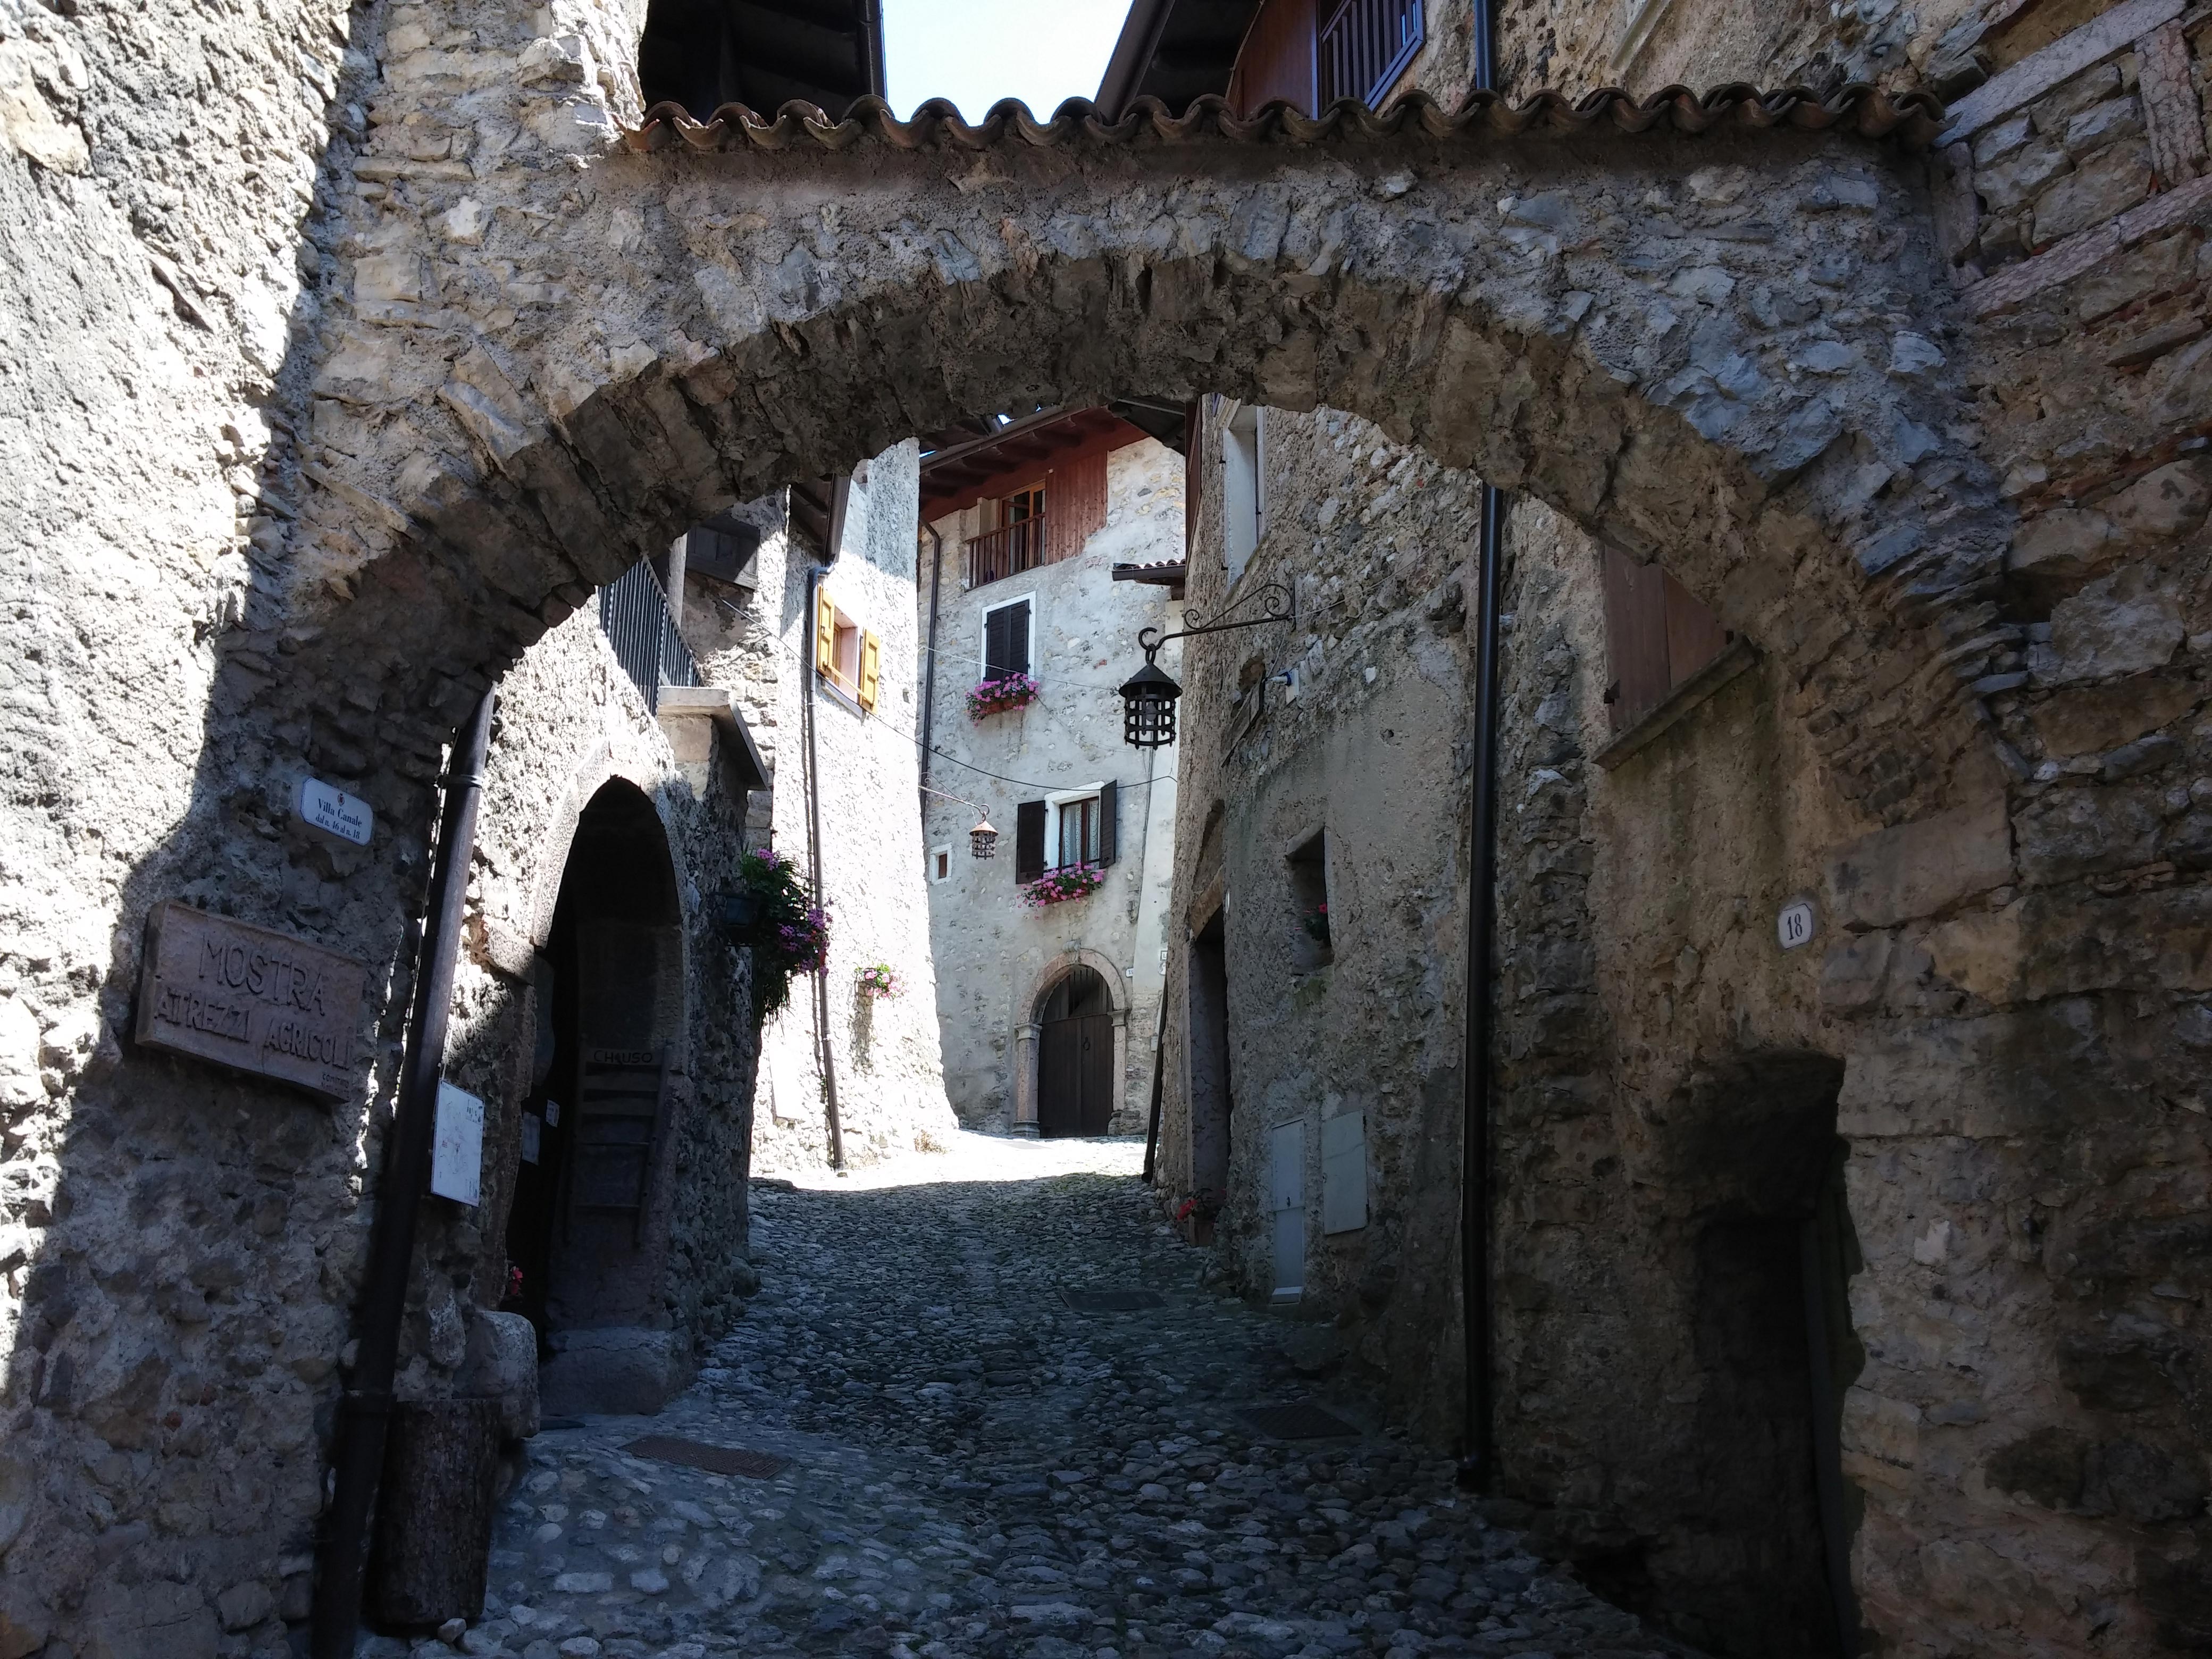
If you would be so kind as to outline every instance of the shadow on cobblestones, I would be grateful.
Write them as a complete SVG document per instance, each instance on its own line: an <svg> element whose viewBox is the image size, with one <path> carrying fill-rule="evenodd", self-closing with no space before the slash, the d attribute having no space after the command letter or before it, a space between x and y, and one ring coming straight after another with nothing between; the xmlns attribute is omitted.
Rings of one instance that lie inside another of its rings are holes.
<svg viewBox="0 0 2212 1659"><path fill-rule="evenodd" d="M1530 1554L1522 1536L1489 1527L1453 1493L1449 1462L1387 1431L1357 1395L1331 1396L1328 1408L1362 1429L1355 1437L1285 1443L1256 1432L1239 1412L1308 1394L1281 1349L1285 1323L1200 1285L1210 1254L1188 1247L1154 1216L1127 1142L977 1153L986 1179L962 1180L959 1152L926 1182L798 1191L756 1183L752 1254L763 1289L684 1396L655 1419L596 1419L540 1434L498 1525L485 1622L460 1639L466 1652L533 1659L705 1659L710 1655L1020 1656L1020 1659L1160 1659L1181 1655L1520 1654L1581 1659L1683 1654ZM738 1480L629 1455L622 1448L646 1434L680 1436L791 1458L774 1479ZM1086 1316L1066 1305L1065 1289L1153 1290L1161 1307Z"/></svg>

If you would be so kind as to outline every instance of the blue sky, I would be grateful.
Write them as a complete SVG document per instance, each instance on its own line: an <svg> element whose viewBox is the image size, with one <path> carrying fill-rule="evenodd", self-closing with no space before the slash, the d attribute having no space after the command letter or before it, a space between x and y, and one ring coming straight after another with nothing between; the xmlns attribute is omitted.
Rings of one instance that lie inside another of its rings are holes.
<svg viewBox="0 0 2212 1659"><path fill-rule="evenodd" d="M1130 0L883 0L887 100L902 118L928 97L951 98L969 120L978 120L1000 97L1018 97L1042 118L1068 96L1094 97Z"/></svg>

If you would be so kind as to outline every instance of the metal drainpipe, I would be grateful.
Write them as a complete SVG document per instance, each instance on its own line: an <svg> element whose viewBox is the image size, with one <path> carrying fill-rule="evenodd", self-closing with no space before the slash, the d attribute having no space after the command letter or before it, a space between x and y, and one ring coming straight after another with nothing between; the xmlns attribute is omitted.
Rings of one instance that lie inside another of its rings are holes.
<svg viewBox="0 0 2212 1659"><path fill-rule="evenodd" d="M1464 1445L1458 1484L1474 1490L1487 1490L1495 1478L1492 1276L1492 1246L1494 1224L1492 1057L1495 994L1498 699L1504 496L1487 481L1481 487L1476 606L1476 674L1471 815L1462 1142L1462 1308L1465 1348ZM1473 49L1475 91L1497 90L1492 0L1474 0Z"/></svg>
<svg viewBox="0 0 2212 1659"><path fill-rule="evenodd" d="M823 905L822 859L816 714L819 582L829 571L829 562L817 562L810 567L807 587L806 643L800 672L805 692L802 706L806 750L805 770L811 884L816 907ZM825 1114L832 1169L843 1170L845 1164L833 1046L829 1024L830 1006L826 963L817 966L811 975L819 1057L823 1076ZM824 558L833 562L839 551L848 505L851 477L840 477L834 490Z"/></svg>
<svg viewBox="0 0 2212 1659"><path fill-rule="evenodd" d="M934 544L933 563L921 733L921 751L918 760L920 784L926 786L930 781L934 711L933 690L939 629L939 595L944 538L932 524L922 525ZM926 818L927 803L924 800L922 809Z"/></svg>
<svg viewBox="0 0 2212 1659"><path fill-rule="evenodd" d="M359 1621L372 1510L383 1464L417 1212L428 1182L435 1112L475 830L495 696L489 690L480 699L452 757L428 909L428 928L417 955L415 990L398 1093L379 1193L360 1319L353 1384L343 1397L333 1455L334 1486L312 1612L311 1650L315 1659L351 1659Z"/></svg>

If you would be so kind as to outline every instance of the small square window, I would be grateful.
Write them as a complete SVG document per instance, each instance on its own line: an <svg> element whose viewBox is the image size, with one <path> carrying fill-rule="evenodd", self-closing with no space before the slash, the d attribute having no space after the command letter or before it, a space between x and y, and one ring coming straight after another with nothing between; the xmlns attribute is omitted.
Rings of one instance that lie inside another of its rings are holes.
<svg viewBox="0 0 2212 1659"><path fill-rule="evenodd" d="M949 844L931 848L928 856L928 878L933 883L944 882L949 879L951 865L951 849Z"/></svg>

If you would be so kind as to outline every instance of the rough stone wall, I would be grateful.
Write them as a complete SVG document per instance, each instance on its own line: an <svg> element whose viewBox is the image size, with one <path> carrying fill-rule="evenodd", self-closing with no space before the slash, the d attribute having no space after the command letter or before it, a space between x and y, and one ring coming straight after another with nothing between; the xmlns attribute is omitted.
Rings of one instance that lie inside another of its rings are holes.
<svg viewBox="0 0 2212 1659"><path fill-rule="evenodd" d="M975 507L937 521L945 547L939 603L931 785L980 803L1002 833L997 857L974 860L967 843L975 809L933 799L924 808L925 848L951 848L950 877L928 887L948 1096L964 1125L1004 1131L1014 1122L1019 1027L1036 1021L1038 1004L1073 960L1103 966L1120 1020L1123 1066L1114 1132L1141 1131L1149 1109L1160 977L1160 930L1172 868L1173 750L1154 758L1125 745L1117 687L1142 659L1134 641L1143 628L1174 629L1174 608L1164 587L1111 580L1114 564L1179 559L1183 535L1181 457L1149 438L1109 456L1107 520L1074 557L965 592L959 587L963 540L981 532ZM1110 779L1121 783L1117 860L1100 890L1082 900L1033 911L1021 905L1014 878L1015 808L1019 802ZM1030 670L1042 688L1040 701L1021 710L972 721L965 697L980 678L985 611L1027 594L1031 599ZM929 574L924 570L917 595L921 628L928 629Z"/></svg>
<svg viewBox="0 0 2212 1659"><path fill-rule="evenodd" d="M1502 88L1549 87L1574 96L1598 88L1624 87L1641 95L1674 84L1716 85L1741 79L1763 86L1808 84L1826 88L1856 82L1902 89L1933 86L1951 97L1980 77L1972 66L1979 13L2003 9L1966 0L1861 0L1843 7L1802 0L1504 0L1495 22Z"/></svg>
<svg viewBox="0 0 2212 1659"><path fill-rule="evenodd" d="M1270 1130L1298 1124L1304 1138L1305 1316L1340 1326L1339 1355L1373 1370L1395 1409L1435 1439L1449 1440L1455 1418L1455 1241L1465 996L1464 737L1467 722L1462 572L1480 514L1477 482L1391 441L1371 423L1331 410L1304 417L1268 411L1264 447L1266 532L1234 586L1224 563L1218 428L1209 439L1204 517L1188 578L1189 609L1210 617L1273 581L1295 590L1296 621L1187 641L1178 848L1182 848L1168 981L1188 996L1188 933L1220 906L1226 928L1234 1115L1226 1203L1218 1228L1231 1281L1252 1296L1271 1289ZM1346 1113L1364 1117L1367 1224L1324 1233L1322 1124ZM1170 1203L1193 1192L1185 1027L1173 1014L1162 1134ZM1316 960L1287 855L1326 833L1331 957Z"/></svg>
<svg viewBox="0 0 2212 1659"><path fill-rule="evenodd" d="M735 797L720 765L705 791L696 790L601 633L594 604L547 635L501 683L501 714L487 769L473 872L468 955L457 976L448 1075L486 1100L485 1200L474 1218L430 1205L450 1225L446 1245L426 1242L426 1255L447 1274L473 1269L472 1292L480 1306L496 1306L505 1290L504 1231L520 1157L520 1121L540 1015L532 966L548 940L578 816L610 780L626 780L652 800L666 834L684 925L681 1041L672 1067L672 1130L649 1243L661 1267L650 1297L662 1310L656 1322L700 1344L719 1336L736 1314L746 1232L746 1187L757 1040L746 957L715 935L702 899L733 884L747 803Z"/></svg>
<svg viewBox="0 0 2212 1659"><path fill-rule="evenodd" d="M1763 659L1617 768L1602 769L1607 659L1595 544L1548 507L1519 500L1510 521L1500 859L1499 1433L1504 1483L1600 1582L1722 1652L1769 1651L1782 1600L1743 1596L1788 1527L1764 1512L1741 1375L1715 1361L1716 1249L1768 1224L1782 1181L1756 1127L1761 1112L1814 1124L1837 1102L1852 1260L1842 1428L1861 1612L1893 1652L1930 1656L2016 1646L2057 1652L2193 1650L2205 1640L2201 1308L2207 1157L2198 1092L2204 684L2203 260L2196 197L2202 108L2202 21L2174 7L2134 21L1979 120L1936 170L1953 191L1942 223L1966 318L1941 340L1983 393L1973 439L2027 521L1961 647L1990 650L1976 684L1994 741L1934 820L1890 830L1834 781L1834 723L1901 686L1880 672L1840 696ZM1255 886L1237 851L1267 797L1206 793L1206 753L1235 735L1228 659L1187 698L1184 856L1177 903L1228 887L1232 1007L1244 975L1264 1017L1291 1024L1297 1001L1237 954ZM1457 1333L1440 1322L1413 1355L1432 1431L1457 1403ZM1783 78L1758 35L1711 38L1675 79ZM1188 1171L1179 1004L1170 1013L1170 1176ZM1783 951L1775 913L1798 895L1814 898L1821 931L1812 949ZM1223 1228L1243 1284L1266 1249L1265 1217L1245 1212ZM1897 475L1863 457L1862 431L1824 459L1878 495ZM2038 67L2017 33L1975 39L1990 70ZM1370 1314L1337 1300L1340 1350L1373 1342ZM1243 1145L1232 1201L1253 1204L1267 1172ZM2034 44L2058 49L2100 7L2062 16ZM1686 574L1671 545L1658 556L1728 616L1727 594ZM1916 53L1940 24L1905 18ZM1784 636L1830 623L1806 610Z"/></svg>
<svg viewBox="0 0 2212 1659"><path fill-rule="evenodd" d="M822 885L831 923L828 1022L844 1151L848 1163L866 1163L941 1144L956 1123L945 1097L924 876L913 850L921 844L917 764L918 689L915 603L919 447L910 440L878 455L854 474L842 544L821 586L842 611L880 639L879 696L872 715L817 678L807 653L810 554L788 534L764 539L758 562L760 612L732 650L751 657L756 702L763 714L758 733L776 757L772 845L808 865L805 701L812 700L817 750ZM754 1116L754 1161L765 1171L819 1164L830 1158L818 1034L810 981L795 978L790 1004L769 1023ZM896 999L862 998L856 990L858 971L876 962L890 964L907 988Z"/></svg>

